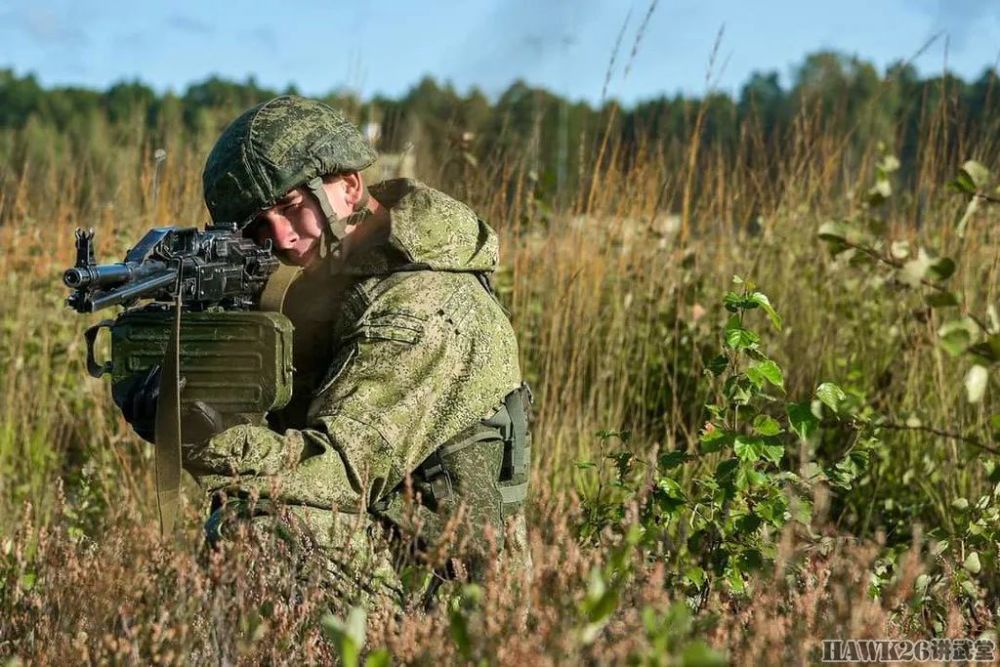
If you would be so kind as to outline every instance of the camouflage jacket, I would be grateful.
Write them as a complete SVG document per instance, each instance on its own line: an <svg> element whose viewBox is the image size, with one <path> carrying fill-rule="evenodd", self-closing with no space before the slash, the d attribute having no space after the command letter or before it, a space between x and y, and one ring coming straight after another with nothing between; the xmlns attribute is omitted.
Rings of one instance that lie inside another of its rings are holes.
<svg viewBox="0 0 1000 667"><path fill-rule="evenodd" d="M371 186L371 195L390 210L391 230L387 241L339 264L322 264L309 271L289 292L286 309L296 326L295 396L281 432L267 427L244 425L230 428L203 445L185 452L185 466L210 493L225 488L254 493L290 504L359 512L395 487L441 444L495 412L506 395L521 384L515 336L505 313L477 277L477 273L494 271L498 258L497 235L465 205L416 181L400 178Z"/></svg>

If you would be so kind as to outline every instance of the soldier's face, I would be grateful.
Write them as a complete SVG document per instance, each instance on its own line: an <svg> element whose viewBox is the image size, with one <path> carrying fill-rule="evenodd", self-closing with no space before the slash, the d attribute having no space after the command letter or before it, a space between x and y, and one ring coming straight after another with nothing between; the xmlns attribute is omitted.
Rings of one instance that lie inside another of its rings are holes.
<svg viewBox="0 0 1000 667"><path fill-rule="evenodd" d="M276 251L286 260L298 266L309 266L318 256L326 218L316 199L302 186L290 191L273 206L259 215L255 221L251 234L256 242L261 245L267 240L271 241ZM354 194L352 178L361 183L357 174L344 178L338 177L323 185L336 216L343 217L350 215L357 198Z"/></svg>
<svg viewBox="0 0 1000 667"><path fill-rule="evenodd" d="M314 260L318 253L325 218L316 201L305 189L300 187L289 192L272 207L260 214L255 222L253 237L258 244L262 244L267 240L271 241L275 249L287 261L300 266L306 266Z"/></svg>

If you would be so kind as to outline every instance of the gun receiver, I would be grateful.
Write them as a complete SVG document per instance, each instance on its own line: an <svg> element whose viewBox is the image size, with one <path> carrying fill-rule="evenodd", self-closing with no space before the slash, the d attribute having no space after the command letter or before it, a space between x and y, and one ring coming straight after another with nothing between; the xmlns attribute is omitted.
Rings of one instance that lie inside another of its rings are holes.
<svg viewBox="0 0 1000 667"><path fill-rule="evenodd" d="M77 258L75 266L64 273L63 282L74 291L67 300L69 306L81 313L92 312L114 305L129 305L141 299L171 302L179 289L182 304L186 310L198 311L217 306L225 310L247 310L252 308L267 280L279 265L269 246L262 248L242 236L236 225L208 225L204 231L193 228L164 227L150 230L120 263L97 265L94 260L94 232L77 229L76 237Z"/></svg>

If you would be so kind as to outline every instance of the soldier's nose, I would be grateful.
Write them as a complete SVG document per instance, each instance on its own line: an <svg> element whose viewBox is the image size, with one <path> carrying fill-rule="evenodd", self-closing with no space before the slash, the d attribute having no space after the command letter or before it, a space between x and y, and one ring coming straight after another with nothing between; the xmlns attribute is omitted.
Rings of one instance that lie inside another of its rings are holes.
<svg viewBox="0 0 1000 667"><path fill-rule="evenodd" d="M286 250L293 247L298 238L289 222L276 216L268 216L268 220L270 235L276 248L280 250Z"/></svg>

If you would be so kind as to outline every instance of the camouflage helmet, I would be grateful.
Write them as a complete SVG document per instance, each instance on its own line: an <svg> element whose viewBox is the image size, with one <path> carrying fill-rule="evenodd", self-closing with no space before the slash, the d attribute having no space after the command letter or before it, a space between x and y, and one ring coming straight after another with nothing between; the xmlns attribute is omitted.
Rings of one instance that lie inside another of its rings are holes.
<svg viewBox="0 0 1000 667"><path fill-rule="evenodd" d="M245 111L224 130L208 156L203 173L203 195L212 218L216 223L235 222L242 228L263 210L270 207L290 190L328 174L362 170L372 164L378 155L354 125L339 111L317 101L295 96L280 96Z"/></svg>

